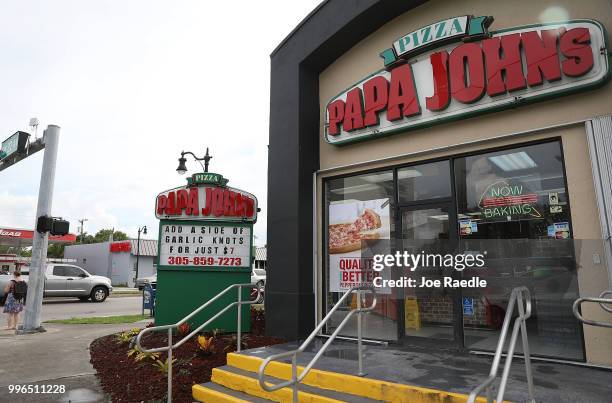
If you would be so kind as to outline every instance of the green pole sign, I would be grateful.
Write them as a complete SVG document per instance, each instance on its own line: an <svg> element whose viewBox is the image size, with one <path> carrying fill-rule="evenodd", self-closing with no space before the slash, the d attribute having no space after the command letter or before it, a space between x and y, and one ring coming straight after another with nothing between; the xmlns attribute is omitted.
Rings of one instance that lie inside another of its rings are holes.
<svg viewBox="0 0 612 403"><path fill-rule="evenodd" d="M159 325L176 323L232 284L249 284L253 255L253 226L256 221L257 206L255 197L247 192L225 186L228 181L219 174L203 173L193 175L188 181L188 185L160 193L156 201L156 215L160 220L159 232L155 323ZM238 289L229 292L190 320L192 328L200 325L238 298ZM236 309L231 309L208 326L206 330L221 329L228 331L236 331ZM249 306L244 304L242 314L242 330L250 330ZM242 296L243 302L249 299L250 289L244 288Z"/></svg>
<svg viewBox="0 0 612 403"><path fill-rule="evenodd" d="M27 141L30 135L29 133L18 131L3 141L0 150L0 160L7 158L17 153L21 153L22 154L26 152Z"/></svg>

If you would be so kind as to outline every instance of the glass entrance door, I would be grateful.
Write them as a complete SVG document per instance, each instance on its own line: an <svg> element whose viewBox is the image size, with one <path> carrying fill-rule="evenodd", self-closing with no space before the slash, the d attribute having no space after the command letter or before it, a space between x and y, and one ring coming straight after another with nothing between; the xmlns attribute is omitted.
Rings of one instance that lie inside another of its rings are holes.
<svg viewBox="0 0 612 403"><path fill-rule="evenodd" d="M415 286L404 288L403 304L400 304L401 313L399 317L404 319L399 328L401 336L408 340L412 338L419 338L420 343L425 338L437 341L444 340L458 343L462 343L462 326L460 314L459 293L457 289L448 288L444 286L444 277L456 277L454 270L442 267L436 263L411 269L404 267L402 275L415 280ZM456 228L450 203L436 203L400 208L401 247L402 251L411 254L429 254L433 255L451 253L451 240L456 239ZM439 286L434 283L439 282Z"/></svg>

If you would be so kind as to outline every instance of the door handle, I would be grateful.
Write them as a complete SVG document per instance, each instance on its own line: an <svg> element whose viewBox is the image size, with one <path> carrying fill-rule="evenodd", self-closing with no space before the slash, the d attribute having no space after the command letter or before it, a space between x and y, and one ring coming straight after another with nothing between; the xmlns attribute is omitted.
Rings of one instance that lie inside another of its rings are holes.
<svg viewBox="0 0 612 403"><path fill-rule="evenodd" d="M66 280L73 280L73 278L69 278Z"/></svg>

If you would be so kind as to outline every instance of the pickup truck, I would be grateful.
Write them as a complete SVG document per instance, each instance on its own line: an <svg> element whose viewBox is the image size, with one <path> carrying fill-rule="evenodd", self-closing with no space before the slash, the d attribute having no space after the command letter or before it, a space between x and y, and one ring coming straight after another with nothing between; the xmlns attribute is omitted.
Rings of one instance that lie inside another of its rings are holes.
<svg viewBox="0 0 612 403"><path fill-rule="evenodd" d="M90 299L94 302L104 302L112 290L111 282L109 278L90 274L83 269L77 266L66 264L49 264L46 269L45 276L44 297L76 297L83 301ZM0 274L0 301L5 301L4 288L13 277L12 274ZM23 267L21 273L21 278L27 282L29 272L27 267Z"/></svg>

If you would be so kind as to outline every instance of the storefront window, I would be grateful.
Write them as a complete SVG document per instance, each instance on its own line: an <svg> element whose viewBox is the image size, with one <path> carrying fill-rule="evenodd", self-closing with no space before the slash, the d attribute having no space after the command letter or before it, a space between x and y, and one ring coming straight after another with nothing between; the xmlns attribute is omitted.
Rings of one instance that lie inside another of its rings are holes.
<svg viewBox="0 0 612 403"><path fill-rule="evenodd" d="M326 248L327 268L326 272L327 296L327 310L331 309L345 292L354 286L371 283L372 271L362 267L360 237L364 239L393 239L395 231L394 184L392 171L380 172L326 181L326 199L327 243ZM397 314L396 297L390 295L379 295L376 310L363 318L364 328L363 336L371 339L392 340L397 339ZM350 309L356 307L356 298L352 297L338 310L328 326L328 332L332 332ZM347 336L356 336L356 324L351 320L340 334Z"/></svg>
<svg viewBox="0 0 612 403"><path fill-rule="evenodd" d="M447 342L481 351L495 351L511 292L515 287L526 286L532 295L532 314L527 323L530 345L534 355L577 360L584 360L581 329L571 310L572 303L578 296L575 256L576 243L572 238L572 225L560 142L553 141L463 157L451 157L445 160L325 181L325 267L326 311L332 308L344 293L353 286L372 283L371 271L365 265L359 240L390 240L390 242L368 242L390 250L381 253L394 253L398 250L441 252L489 251L486 266L477 271L467 269L452 274L455 279L479 277L487 281L487 288L400 288L378 289L378 303L375 311L364 317L364 337L381 340L413 340L431 339L434 343ZM433 280L449 275L445 269L432 268L426 272L392 271L381 276L396 279L401 275L409 277L416 275ZM357 305L353 297L335 315L326 331L332 333L349 310ZM354 320L340 333L346 336L357 336ZM373 253L366 247L363 253Z"/></svg>
<svg viewBox="0 0 612 403"><path fill-rule="evenodd" d="M560 238L565 239L570 237L570 222L568 199L563 170L561 149L559 142L552 142L494 152L455 160L455 168L458 210L461 236L473 239Z"/></svg>
<svg viewBox="0 0 612 403"><path fill-rule="evenodd" d="M430 163L398 169L397 173L399 198L400 203L404 203L431 199L446 198L451 197L451 182L449 160Z"/></svg>
<svg viewBox="0 0 612 403"><path fill-rule="evenodd" d="M472 349L494 351L510 296L513 287L526 286L530 290L533 302L533 313L527 324L532 354L571 359L583 359L582 342L579 323L572 315L572 302L579 296L574 255L574 243L571 239L571 223L560 142L551 142L455 159L459 236L465 250L488 250L489 254L485 270L467 270L463 272L464 279L476 276L484 277L489 285L484 289L464 289L462 295L473 307L463 317L465 346Z"/></svg>

